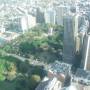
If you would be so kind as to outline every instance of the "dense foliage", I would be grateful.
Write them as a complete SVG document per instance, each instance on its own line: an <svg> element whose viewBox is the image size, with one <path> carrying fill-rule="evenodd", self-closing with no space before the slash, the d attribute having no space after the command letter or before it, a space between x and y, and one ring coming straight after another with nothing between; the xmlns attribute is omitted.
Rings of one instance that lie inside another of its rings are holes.
<svg viewBox="0 0 90 90"><path fill-rule="evenodd" d="M58 59L61 60L61 55L63 47L63 27L57 25L53 25L41 24L43 25L39 25L29 30L29 31L22 35L20 37L13 41L9 44L6 45L3 49L8 52L11 53L18 54L22 56L30 58L31 55L34 55L35 58L38 58L42 60L42 57L46 57L44 59L44 61L48 62L47 61L49 62L50 60L50 62L57 59L58 61ZM51 33L50 29L53 28L52 35L50 35L50 31ZM53 55L53 58L50 58L51 55ZM47 58L49 59L46 59Z"/></svg>
<svg viewBox="0 0 90 90"><path fill-rule="evenodd" d="M32 60L38 60L44 62L50 63L57 59L58 60L62 60L62 56L63 42L63 27L57 25L53 25L41 24L43 25L38 25L30 30L24 34L23 34L14 40L10 43L6 44L1 50L0 48L0 88L3 90L5 90L9 88L11 90L34 90L35 88L39 83L45 75L46 73L43 66L36 66L30 63ZM8 54L17 54L19 56L27 58L24 62L21 60L12 56L8 56ZM33 56L33 59L32 58Z"/></svg>
<svg viewBox="0 0 90 90"><path fill-rule="evenodd" d="M8 89L13 90L34 90L35 88L39 83L45 75L44 72L44 68L43 70L42 66L35 66L31 64L27 61L23 62L18 59L11 56L4 55L0 55L0 90L7 90L5 89L10 90ZM43 76L42 74L43 72ZM5 85L7 86L4 86Z"/></svg>

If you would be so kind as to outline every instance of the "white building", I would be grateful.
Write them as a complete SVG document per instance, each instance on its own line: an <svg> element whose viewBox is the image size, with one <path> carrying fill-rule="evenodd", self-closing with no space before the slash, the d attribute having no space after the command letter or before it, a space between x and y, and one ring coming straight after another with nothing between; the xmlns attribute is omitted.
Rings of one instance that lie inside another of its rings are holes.
<svg viewBox="0 0 90 90"><path fill-rule="evenodd" d="M35 26L36 24L36 17L35 17L31 15L25 15L27 16L23 16L21 19L21 26L23 33L27 31L29 29Z"/></svg>
<svg viewBox="0 0 90 90"><path fill-rule="evenodd" d="M62 82L61 82L55 77L53 78L51 78L47 80L40 83L35 90L60 90L62 86Z"/></svg>
<svg viewBox="0 0 90 90"><path fill-rule="evenodd" d="M83 48L82 60L81 65L84 69L85 70L90 70L90 35L86 35L84 39Z"/></svg>
<svg viewBox="0 0 90 90"><path fill-rule="evenodd" d="M68 6L61 5L57 7L56 8L56 23L59 25L63 26L63 18L66 13L70 11L70 7Z"/></svg>
<svg viewBox="0 0 90 90"><path fill-rule="evenodd" d="M0 29L0 33L4 33L5 31L5 27L1 26Z"/></svg>
<svg viewBox="0 0 90 90"><path fill-rule="evenodd" d="M46 9L45 12L44 16L45 18L45 23L51 24L55 24L56 22L56 11L52 9L54 8L48 8L50 9Z"/></svg>

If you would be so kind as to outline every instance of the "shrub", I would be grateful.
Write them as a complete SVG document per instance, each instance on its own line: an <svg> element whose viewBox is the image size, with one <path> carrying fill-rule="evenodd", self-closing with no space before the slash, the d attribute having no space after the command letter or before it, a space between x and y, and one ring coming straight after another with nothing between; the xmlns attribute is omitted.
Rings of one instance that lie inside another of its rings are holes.
<svg viewBox="0 0 90 90"><path fill-rule="evenodd" d="M40 83L41 79L39 75L32 75L29 80L29 85L30 83L29 89L31 90L35 90L35 89L39 83Z"/></svg>

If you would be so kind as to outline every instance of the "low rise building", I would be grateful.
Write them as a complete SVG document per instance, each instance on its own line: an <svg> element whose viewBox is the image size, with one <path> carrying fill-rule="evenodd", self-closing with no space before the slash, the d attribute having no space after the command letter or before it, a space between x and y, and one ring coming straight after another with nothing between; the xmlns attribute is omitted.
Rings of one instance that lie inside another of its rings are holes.
<svg viewBox="0 0 90 90"><path fill-rule="evenodd" d="M90 86L90 71L87 71L79 68L74 76L72 76L72 82L73 82L84 85L89 86Z"/></svg>
<svg viewBox="0 0 90 90"><path fill-rule="evenodd" d="M52 78L47 80L47 79L42 81L37 87L35 90L60 90L62 85L62 84L58 79L54 77L55 78Z"/></svg>

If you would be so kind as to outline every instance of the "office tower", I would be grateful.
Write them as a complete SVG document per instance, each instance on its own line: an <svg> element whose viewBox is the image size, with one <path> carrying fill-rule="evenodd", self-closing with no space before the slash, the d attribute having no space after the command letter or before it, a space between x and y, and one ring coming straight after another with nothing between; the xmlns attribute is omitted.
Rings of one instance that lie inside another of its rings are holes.
<svg viewBox="0 0 90 90"><path fill-rule="evenodd" d="M54 8L50 8L46 10L45 11L45 15L44 13L45 19L45 23L51 24L55 24L56 22L56 14L55 10L52 9Z"/></svg>
<svg viewBox="0 0 90 90"><path fill-rule="evenodd" d="M64 62L72 64L75 56L76 50L76 38L78 34L78 15L67 15L69 16L65 16L64 19L64 41L63 54L63 58Z"/></svg>
<svg viewBox="0 0 90 90"><path fill-rule="evenodd" d="M57 6L56 9L56 23L59 25L63 26L63 18L66 13L70 11L70 7L69 6L59 5L61 6Z"/></svg>
<svg viewBox="0 0 90 90"><path fill-rule="evenodd" d="M83 49L82 57L81 66L84 70L90 70L90 34L86 34L84 38Z"/></svg>
<svg viewBox="0 0 90 90"><path fill-rule="evenodd" d="M75 54L78 53L79 54L80 53L81 45L81 41L83 37L84 33L80 34L79 33L79 24L80 14L76 14L74 17L74 27L73 25L74 29L74 36L75 48Z"/></svg>
<svg viewBox="0 0 90 90"><path fill-rule="evenodd" d="M37 23L45 23L44 14L39 8L37 8L36 13L36 19Z"/></svg>
<svg viewBox="0 0 90 90"><path fill-rule="evenodd" d="M88 20L84 19L86 18L81 16L79 18L79 26L78 24L79 28L79 32L80 44L80 52L82 52L83 42L84 37L88 30L89 26L89 24Z"/></svg>
<svg viewBox="0 0 90 90"><path fill-rule="evenodd" d="M79 34L77 38L78 39L77 43L78 47L77 45L77 50L80 54L82 52L83 42L84 37L86 32L79 32Z"/></svg>
<svg viewBox="0 0 90 90"><path fill-rule="evenodd" d="M25 15L27 16L23 16L21 19L21 24L22 32L25 33L27 31L29 31L27 30L35 26L36 24L36 17L35 17L31 15Z"/></svg>

